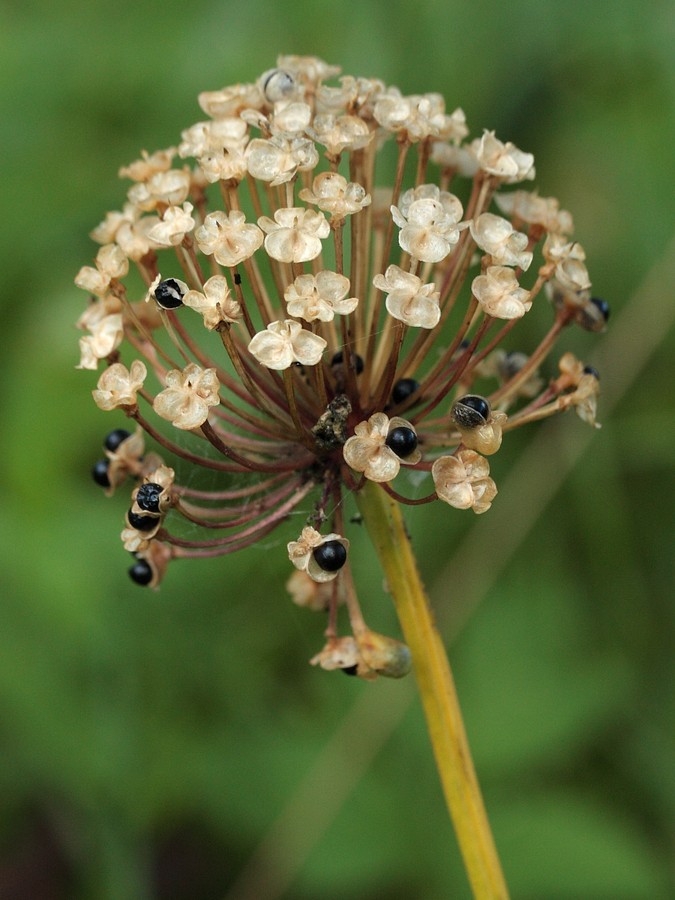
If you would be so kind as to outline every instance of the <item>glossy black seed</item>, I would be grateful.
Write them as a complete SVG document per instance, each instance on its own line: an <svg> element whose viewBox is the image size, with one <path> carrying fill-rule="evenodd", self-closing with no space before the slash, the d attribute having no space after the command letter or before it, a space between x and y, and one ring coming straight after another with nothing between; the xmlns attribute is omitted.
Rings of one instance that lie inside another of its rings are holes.
<svg viewBox="0 0 675 900"><path fill-rule="evenodd" d="M490 407L488 401L483 397L476 395L466 395L457 402L474 410L486 420L490 414Z"/></svg>
<svg viewBox="0 0 675 900"><path fill-rule="evenodd" d="M418 381L412 378L402 378L395 383L392 390L392 400L394 404L402 403L418 391L420 387L420 385Z"/></svg>
<svg viewBox="0 0 675 900"><path fill-rule="evenodd" d="M127 514L127 517L130 527L142 532L152 530L158 523L158 518L150 516L143 516L133 513L130 508Z"/></svg>
<svg viewBox="0 0 675 900"><path fill-rule="evenodd" d="M594 367L590 365L586 365L583 370L584 374L590 374L599 381L600 379L600 374L598 370Z"/></svg>
<svg viewBox="0 0 675 900"><path fill-rule="evenodd" d="M115 452L123 441L127 439L130 435L130 431L120 428L109 433L104 440L104 447L111 452Z"/></svg>
<svg viewBox="0 0 675 900"><path fill-rule="evenodd" d="M334 572L339 570L345 564L347 557L347 551L343 544L337 540L332 540L326 542L318 547L313 551L313 555L314 559L321 569L328 572Z"/></svg>
<svg viewBox="0 0 675 900"><path fill-rule="evenodd" d="M607 322L610 316L610 307L608 303L604 299L593 297L590 302L594 304L598 309L602 315L605 322Z"/></svg>
<svg viewBox="0 0 675 900"><path fill-rule="evenodd" d="M357 354L350 354L350 364L355 370L357 375L362 374L364 367L364 362L361 356ZM343 351L337 351L334 355L331 361L331 366L340 366L343 364L344 356Z"/></svg>
<svg viewBox="0 0 675 900"><path fill-rule="evenodd" d="M341 671L345 674L349 676L355 676L357 673L357 666L355 663L354 665L346 666L341 668Z"/></svg>
<svg viewBox="0 0 675 900"><path fill-rule="evenodd" d="M178 282L174 279L167 279L160 282L154 291L154 295L158 305L164 309L175 309L181 306L184 294Z"/></svg>
<svg viewBox="0 0 675 900"><path fill-rule="evenodd" d="M401 458L405 458L411 454L417 447L418 441L417 436L413 429L405 426L399 426L392 429L388 434L386 440L387 445L395 454Z"/></svg>
<svg viewBox="0 0 675 900"><path fill-rule="evenodd" d="M240 285L242 282L241 276L238 272L234 272L234 281L235 285Z"/></svg>
<svg viewBox="0 0 675 900"><path fill-rule="evenodd" d="M107 459L100 459L93 465L91 472L94 482L98 485L105 488L110 487L110 482L108 474L109 460Z"/></svg>
<svg viewBox="0 0 675 900"><path fill-rule="evenodd" d="M129 568L128 573L132 581L141 586L146 586L152 581L153 573L150 565L144 560L138 560L133 566Z"/></svg>
<svg viewBox="0 0 675 900"><path fill-rule="evenodd" d="M139 489L136 498L136 502L139 507L145 511L155 513L159 513L159 502L163 489L161 485L154 483L145 483Z"/></svg>

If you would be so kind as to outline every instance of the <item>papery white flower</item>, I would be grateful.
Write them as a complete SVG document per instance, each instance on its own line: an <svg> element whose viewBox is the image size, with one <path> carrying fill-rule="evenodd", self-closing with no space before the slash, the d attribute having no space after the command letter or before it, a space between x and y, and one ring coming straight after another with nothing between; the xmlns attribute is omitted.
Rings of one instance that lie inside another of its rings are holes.
<svg viewBox="0 0 675 900"><path fill-rule="evenodd" d="M441 457L435 460L432 466L432 475L437 495L441 500L458 509L472 509L475 513L480 514L488 510L497 492L496 484L489 476L489 464L486 459L473 450L459 450L455 455Z"/></svg>
<svg viewBox="0 0 675 900"><path fill-rule="evenodd" d="M327 113L315 116L311 126L307 128L307 134L316 142L326 147L328 156L336 158L346 150L352 151L366 147L373 138L374 133L362 119L356 116L349 115L337 116Z"/></svg>
<svg viewBox="0 0 675 900"><path fill-rule="evenodd" d="M138 262L152 249L159 247L149 236L149 231L159 223L160 219L155 215L139 217L135 219L122 222L117 230L115 238L116 242L125 255L130 259Z"/></svg>
<svg viewBox="0 0 675 900"><path fill-rule="evenodd" d="M233 323L241 317L241 308L238 302L231 297L230 291L225 277L216 275L206 281L203 287L203 292L192 290L188 291L183 298L183 304L193 309L202 315L207 329L212 330L218 327L221 323Z"/></svg>
<svg viewBox="0 0 675 900"><path fill-rule="evenodd" d="M247 175L247 165L245 153L242 149L234 148L230 150L213 150L199 157L199 167L207 183L216 183L220 181L240 183Z"/></svg>
<svg viewBox="0 0 675 900"><path fill-rule="evenodd" d="M591 285L590 277L587 268L582 260L573 256L570 256L557 263L555 270L555 279L565 288L576 293L586 291L590 289Z"/></svg>
<svg viewBox="0 0 675 900"><path fill-rule="evenodd" d="M387 311L395 318L413 327L433 328L439 322L441 313L439 305L440 292L436 290L434 283L423 285L420 278L392 264L387 269L384 275L379 274L374 277L373 285L387 294L385 302Z"/></svg>
<svg viewBox="0 0 675 900"><path fill-rule="evenodd" d="M486 313L496 318L505 319L521 318L531 307L530 292L520 287L513 269L503 266L489 266L484 275L477 276L472 283L472 293Z"/></svg>
<svg viewBox="0 0 675 900"><path fill-rule="evenodd" d="M401 427L415 431L410 422L399 417L389 418L386 414L379 412L374 414L366 421L358 423L355 428L355 434L347 440L343 448L343 456L348 465L357 472L361 472L370 480L377 482L387 482L393 480L399 472L401 464L415 465L421 460L421 452L417 449L404 458L398 456L386 443L387 438L393 429Z"/></svg>
<svg viewBox="0 0 675 900"><path fill-rule="evenodd" d="M495 201L499 209L517 219L529 224L539 225L549 232L568 234L574 231L572 216L568 211L559 209L559 201L552 197L548 198L540 197L535 193L521 190L508 193L500 193L495 195Z"/></svg>
<svg viewBox="0 0 675 900"><path fill-rule="evenodd" d="M464 177L473 178L479 169L478 159L476 155L476 149L473 144L457 146L446 142L433 142L430 158L432 162L444 168L452 170Z"/></svg>
<svg viewBox="0 0 675 900"><path fill-rule="evenodd" d="M214 368L203 369L191 362L182 371L172 370L166 373L165 380L166 388L155 397L153 407L156 413L179 429L189 430L200 427L208 418L209 408L220 403L219 393L220 385Z"/></svg>
<svg viewBox="0 0 675 900"><path fill-rule="evenodd" d="M511 142L503 143L495 137L494 131L485 130L483 135L476 144L476 154L480 167L488 173L496 176L508 183L513 183L535 178L534 158L532 154L521 151Z"/></svg>
<svg viewBox="0 0 675 900"><path fill-rule="evenodd" d="M200 250L207 255L213 255L217 262L228 267L236 266L253 255L263 242L264 236L256 224L246 224L244 212L233 209L229 214L222 211L216 211L207 215L203 223L195 232L195 238Z"/></svg>
<svg viewBox="0 0 675 900"><path fill-rule="evenodd" d="M152 176L158 173L164 172L170 169L176 152L176 147L171 147L166 149L157 151L152 154L142 151L142 157L125 167L121 167L118 172L119 178L127 178L136 182L141 182L149 180Z"/></svg>
<svg viewBox="0 0 675 900"><path fill-rule="evenodd" d="M238 116L243 110L248 108L261 109L265 101L260 86L253 84L237 84L218 91L211 91L203 92L198 95L198 102L203 111L212 118L219 119Z"/></svg>
<svg viewBox="0 0 675 900"><path fill-rule="evenodd" d="M456 110L453 114L454 118L445 114L445 102L441 94L433 93L419 95L401 96L397 89L391 88L386 96L381 98L375 103L374 116L381 126L389 131L396 132L405 131L408 138L414 142L433 136L443 136L447 133L454 133L458 125Z"/></svg>
<svg viewBox="0 0 675 900"><path fill-rule="evenodd" d="M371 203L371 197L360 184L348 182L345 177L335 172L329 171L320 174L313 179L312 189L302 189L299 193L300 199L316 205L322 210L330 214L332 220L342 220L347 216L360 211Z"/></svg>
<svg viewBox="0 0 675 900"><path fill-rule="evenodd" d="M333 533L322 535L311 526L304 527L298 540L289 542L287 548L289 559L296 569L306 572L313 580L319 583L331 581L337 577L338 571L327 571L320 566L314 555L314 551L329 542L336 541L343 546L345 551L349 550L350 542L339 534Z"/></svg>
<svg viewBox="0 0 675 900"><path fill-rule="evenodd" d="M157 172L147 181L134 184L128 192L128 200L139 209L148 212L155 210L160 203L179 206L186 200L190 186L190 173L188 169L171 169L167 171Z"/></svg>
<svg viewBox="0 0 675 900"><path fill-rule="evenodd" d="M129 370L122 363L116 363L107 368L98 380L97 389L92 392L94 400L99 408L106 411L119 408L134 408L137 404L136 394L142 387L148 372L142 361L134 360Z"/></svg>
<svg viewBox="0 0 675 900"><path fill-rule="evenodd" d="M259 362L271 369L280 370L287 369L295 362L308 366L317 365L328 343L324 339L301 327L300 322L290 320L271 322L265 330L256 334L248 345L248 349Z"/></svg>
<svg viewBox="0 0 675 900"><path fill-rule="evenodd" d="M479 216L470 223L470 232L478 247L491 256L493 263L503 266L516 266L524 270L528 270L533 258L533 253L527 250L528 236L515 230L509 221L501 217L487 212Z"/></svg>
<svg viewBox="0 0 675 900"><path fill-rule="evenodd" d="M596 371L591 367L586 366L570 352L566 352L560 359L559 366L562 375L568 377L575 387L574 391L559 398L558 403L560 409L574 408L578 416L585 422L596 428L602 427L596 420L597 412L597 403L600 392L600 382Z"/></svg>
<svg viewBox="0 0 675 900"><path fill-rule="evenodd" d="M314 276L309 274L298 276L284 293L288 315L310 322L317 320L328 322L333 320L335 314L347 315L354 311L358 304L358 297L347 298L350 285L349 279L343 275L330 271L321 271Z"/></svg>
<svg viewBox="0 0 675 900"><path fill-rule="evenodd" d="M180 157L200 157L210 152L221 152L225 149L230 150L243 150L248 142L248 128L246 122L238 117L226 117L221 119L197 123L181 133L182 142L179 146L178 151Z"/></svg>
<svg viewBox="0 0 675 900"><path fill-rule="evenodd" d="M148 237L157 244L161 246L176 246L180 244L188 233L194 229L195 221L191 214L194 206L189 202L185 202L182 207L174 206L167 207L163 213L161 222L157 223L148 230Z"/></svg>
<svg viewBox="0 0 675 900"><path fill-rule="evenodd" d="M92 325L90 335L80 338L79 343L81 358L77 369L85 369L96 370L100 360L108 357L121 344L124 334L122 313L117 313L105 316Z"/></svg>
<svg viewBox="0 0 675 900"><path fill-rule="evenodd" d="M317 165L319 157L314 142L304 137L286 138L277 134L269 139L253 139L246 148L246 161L249 173L255 178L277 185L290 181L298 171L312 170Z"/></svg>
<svg viewBox="0 0 675 900"><path fill-rule="evenodd" d="M277 66L281 69L289 72L305 83L317 85L322 81L332 78L340 74L341 66L332 65L317 57L291 54L289 55L278 55L277 60Z"/></svg>
<svg viewBox="0 0 675 900"><path fill-rule="evenodd" d="M330 234L330 225L322 213L302 208L282 208L275 211L273 220L266 216L258 218L258 225L267 235L264 240L265 248L269 256L282 262L304 262L316 258L321 252L322 247L321 240Z"/></svg>
<svg viewBox="0 0 675 900"><path fill-rule="evenodd" d="M274 107L274 111L269 120L270 129L272 134L288 138L301 137L311 122L312 114L312 108L306 102L277 102Z"/></svg>
<svg viewBox="0 0 675 900"><path fill-rule="evenodd" d="M459 223L463 210L460 201L453 195L446 192L440 192L438 187L425 185L412 191L406 192L401 198L399 207L391 206L391 212L395 223L400 228L399 241L401 248L422 262L439 262L447 256L459 239L461 229L468 227L468 223ZM428 188L426 197L423 191ZM421 199L411 199L417 196Z"/></svg>
<svg viewBox="0 0 675 900"><path fill-rule="evenodd" d="M99 297L103 296L108 290L112 280L122 278L128 273L129 263L127 258L119 246L115 244L106 244L99 249L95 261L95 267L87 266L82 267L75 278L75 285Z"/></svg>
<svg viewBox="0 0 675 900"><path fill-rule="evenodd" d="M358 117L364 120L369 120L373 118L374 103L379 99L387 94L386 84L380 79L357 78L349 75L339 78L340 86L336 87L323 84L318 87L316 94L317 106L321 111L332 112L336 113L345 110L351 114L358 113Z"/></svg>

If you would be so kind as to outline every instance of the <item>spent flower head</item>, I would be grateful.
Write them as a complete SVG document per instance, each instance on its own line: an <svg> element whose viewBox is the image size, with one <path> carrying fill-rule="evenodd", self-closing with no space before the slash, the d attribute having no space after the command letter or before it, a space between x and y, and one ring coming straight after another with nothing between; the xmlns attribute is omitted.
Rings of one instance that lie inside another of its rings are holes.
<svg viewBox="0 0 675 900"><path fill-rule="evenodd" d="M487 459L508 444L510 430L571 408L595 426L600 379L596 370L566 353L557 371L550 358L567 325L600 332L610 315L607 303L592 295L584 250L569 238L573 220L555 199L507 186L534 178L534 157L487 130L472 141L461 107L448 114L440 94L407 95L377 79L348 77L316 57L284 56L259 78L198 96L206 120L177 130L177 145L142 157L119 170L132 183L121 211L109 212L91 234L102 247L74 279L90 300L77 325L82 329L80 369L106 365L92 394L98 407L132 418L136 429L111 431L91 475L110 494L132 483L121 539L134 558L129 574L136 583L157 587L175 559L222 556L257 543L291 516L302 517L286 552L296 571L289 586L297 603L328 612L327 644L312 662L365 677L399 676L409 669L409 655L401 642L373 633L364 623L352 577L345 500L371 483L399 504L442 503L481 514L499 500ZM534 340L519 345L518 319L532 316ZM337 606L345 605L353 633L339 636ZM388 139L396 145L395 162L381 150ZM161 454L145 449L144 433Z"/></svg>

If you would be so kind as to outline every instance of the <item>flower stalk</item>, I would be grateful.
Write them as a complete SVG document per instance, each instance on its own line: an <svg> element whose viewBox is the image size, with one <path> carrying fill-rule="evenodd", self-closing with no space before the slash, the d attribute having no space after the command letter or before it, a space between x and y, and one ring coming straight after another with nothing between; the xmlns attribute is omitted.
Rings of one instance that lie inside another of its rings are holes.
<svg viewBox="0 0 675 900"><path fill-rule="evenodd" d="M399 619L404 638L411 652L414 670L424 710L431 742L446 802L455 830L467 873L475 898L489 900L509 897L490 828L471 756L450 665L423 586L398 504L377 485L369 481L357 495L358 506L383 568Z"/></svg>

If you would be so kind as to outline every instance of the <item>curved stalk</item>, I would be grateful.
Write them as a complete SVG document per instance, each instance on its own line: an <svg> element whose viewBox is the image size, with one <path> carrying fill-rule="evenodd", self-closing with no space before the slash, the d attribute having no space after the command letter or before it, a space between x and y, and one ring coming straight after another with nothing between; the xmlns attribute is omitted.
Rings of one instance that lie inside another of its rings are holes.
<svg viewBox="0 0 675 900"><path fill-rule="evenodd" d="M414 669L423 705L430 737L445 797L474 896L478 900L506 900L508 893L490 829L471 757L450 666L421 580L399 507L377 484L369 482L355 496L384 571L395 605L405 640L411 651Z"/></svg>

